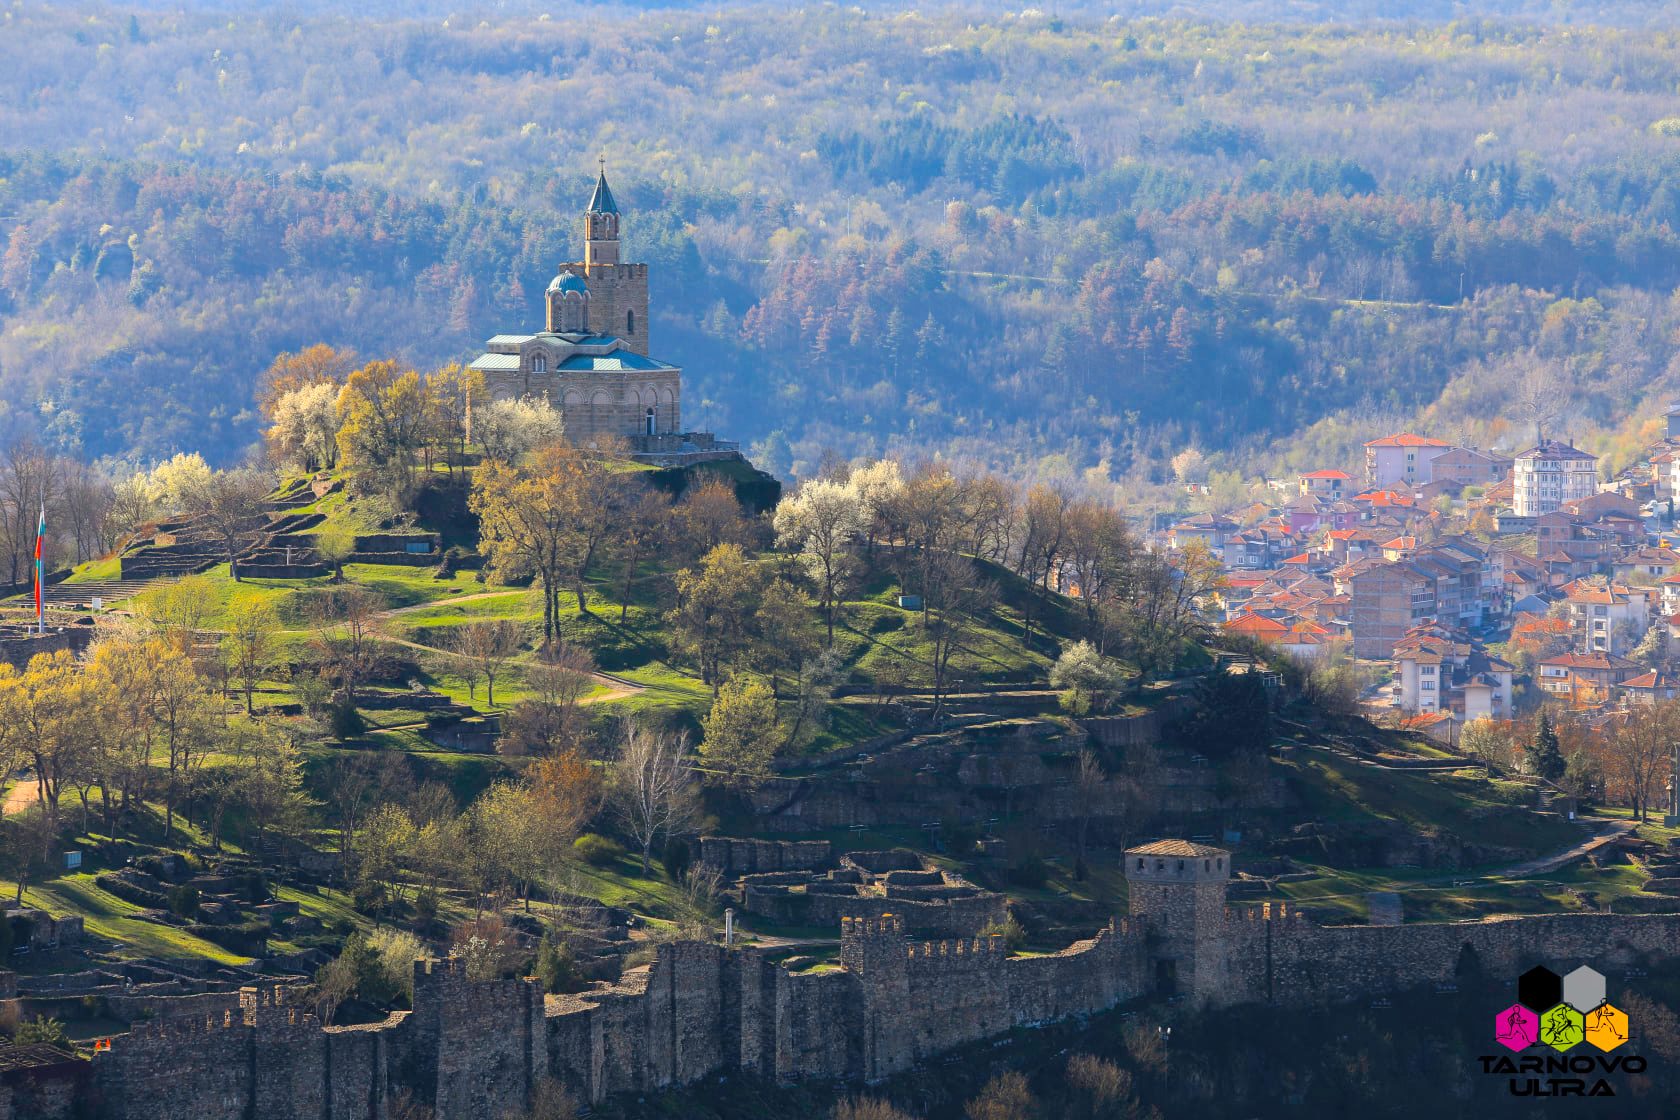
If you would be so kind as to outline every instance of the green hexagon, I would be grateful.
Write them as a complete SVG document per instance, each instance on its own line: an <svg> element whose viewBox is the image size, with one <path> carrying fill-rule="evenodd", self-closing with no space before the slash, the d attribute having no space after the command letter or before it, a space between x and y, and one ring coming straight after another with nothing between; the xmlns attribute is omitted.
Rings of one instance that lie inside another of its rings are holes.
<svg viewBox="0 0 1680 1120"><path fill-rule="evenodd" d="M1581 1012L1567 1004L1560 1003L1540 1016L1540 1041L1563 1053L1583 1041L1585 1033L1584 1017Z"/></svg>

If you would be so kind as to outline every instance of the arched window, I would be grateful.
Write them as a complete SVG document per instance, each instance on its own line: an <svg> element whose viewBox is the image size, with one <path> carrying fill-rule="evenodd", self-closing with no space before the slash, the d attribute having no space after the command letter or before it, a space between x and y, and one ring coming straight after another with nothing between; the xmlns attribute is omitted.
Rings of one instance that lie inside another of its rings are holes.
<svg viewBox="0 0 1680 1120"><path fill-rule="evenodd" d="M647 407L645 417L645 434L650 435L656 434L656 427L657 423L655 407Z"/></svg>
<svg viewBox="0 0 1680 1120"><path fill-rule="evenodd" d="M634 311L632 310L627 312L627 325L626 329L628 334L632 335L636 332Z"/></svg>
<svg viewBox="0 0 1680 1120"><path fill-rule="evenodd" d="M537 355L532 358L531 368L533 372L540 373L546 372L546 356L542 355Z"/></svg>
<svg viewBox="0 0 1680 1120"><path fill-rule="evenodd" d="M1204 860L1204 871L1211 871L1211 861L1207 860Z"/></svg>
<svg viewBox="0 0 1680 1120"><path fill-rule="evenodd" d="M1144 859L1138 857L1137 861L1137 870L1143 870L1145 865Z"/></svg>

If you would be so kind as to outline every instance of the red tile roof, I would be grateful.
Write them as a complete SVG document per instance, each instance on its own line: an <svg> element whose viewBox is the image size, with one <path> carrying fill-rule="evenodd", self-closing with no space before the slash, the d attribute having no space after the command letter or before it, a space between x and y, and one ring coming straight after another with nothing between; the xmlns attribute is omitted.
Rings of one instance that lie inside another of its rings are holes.
<svg viewBox="0 0 1680 1120"><path fill-rule="evenodd" d="M1367 442L1365 447L1440 447L1444 448L1453 446L1445 441L1433 438L1420 436L1412 433L1401 433Z"/></svg>

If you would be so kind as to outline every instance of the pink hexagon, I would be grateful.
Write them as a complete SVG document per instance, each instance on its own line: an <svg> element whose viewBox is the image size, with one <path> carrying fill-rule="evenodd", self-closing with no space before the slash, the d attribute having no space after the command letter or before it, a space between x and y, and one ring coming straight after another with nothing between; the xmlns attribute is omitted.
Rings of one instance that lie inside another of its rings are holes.
<svg viewBox="0 0 1680 1120"><path fill-rule="evenodd" d="M1536 1042L1539 1032L1539 1020L1536 1014L1520 1004L1514 1004L1496 1015L1496 1042L1513 1051L1522 1051Z"/></svg>

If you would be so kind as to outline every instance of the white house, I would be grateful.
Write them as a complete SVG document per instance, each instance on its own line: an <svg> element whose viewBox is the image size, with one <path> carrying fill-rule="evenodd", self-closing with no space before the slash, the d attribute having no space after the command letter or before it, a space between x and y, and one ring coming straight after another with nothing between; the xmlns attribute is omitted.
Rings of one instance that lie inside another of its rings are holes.
<svg viewBox="0 0 1680 1120"><path fill-rule="evenodd" d="M1546 440L1516 457L1513 481L1513 513L1518 517L1535 517L1557 510L1563 503L1591 496L1597 489L1596 456L1559 441Z"/></svg>

